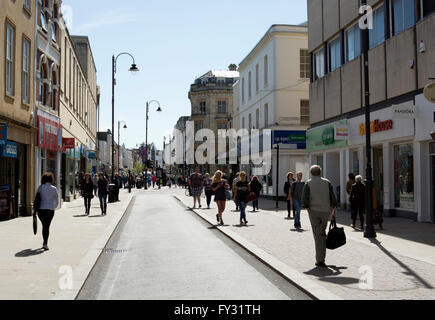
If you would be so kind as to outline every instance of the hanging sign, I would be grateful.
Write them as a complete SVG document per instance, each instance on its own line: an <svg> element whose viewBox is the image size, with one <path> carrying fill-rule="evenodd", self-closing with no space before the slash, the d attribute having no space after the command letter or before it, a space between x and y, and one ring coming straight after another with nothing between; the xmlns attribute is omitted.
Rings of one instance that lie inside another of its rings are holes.
<svg viewBox="0 0 435 320"><path fill-rule="evenodd" d="M0 145L4 145L7 140L7 124L4 123L0 123Z"/></svg>
<svg viewBox="0 0 435 320"><path fill-rule="evenodd" d="M426 99L430 102L435 103L435 82L431 82L433 83L429 83L424 89L424 95Z"/></svg>
<svg viewBox="0 0 435 320"><path fill-rule="evenodd" d="M65 150L70 149L74 149L75 147L75 139L73 138L63 138L62 141L63 149Z"/></svg>

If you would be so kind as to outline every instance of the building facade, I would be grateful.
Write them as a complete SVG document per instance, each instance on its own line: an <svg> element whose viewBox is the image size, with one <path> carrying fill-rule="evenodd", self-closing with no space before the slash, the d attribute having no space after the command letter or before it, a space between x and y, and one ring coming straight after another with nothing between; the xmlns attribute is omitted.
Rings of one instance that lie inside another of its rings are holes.
<svg viewBox="0 0 435 320"><path fill-rule="evenodd" d="M219 169L227 173L229 169L228 165L217 165L218 151L217 139L218 135L218 130L226 130L230 129L230 124L232 119L233 109L233 85L239 78L239 73L236 69L236 65L231 65L228 71L211 70L202 76L196 79L194 84L192 84L188 96L191 102L192 109L190 120L194 122L194 130L195 134L202 129L208 129L212 130L215 136L215 141L205 142L208 148L215 148L215 160L201 167L203 172L208 172L213 173ZM205 148L204 143L195 142L193 150L197 150L198 146L203 145Z"/></svg>
<svg viewBox="0 0 435 320"><path fill-rule="evenodd" d="M15 1L9 0L2 0L0 4L0 73L1 77L0 84L1 95L0 104L0 220L7 220L14 217L31 215L35 184L34 151L35 146L34 111L34 88L33 84L34 74L35 23L37 15L35 0L19 0Z"/></svg>
<svg viewBox="0 0 435 320"><path fill-rule="evenodd" d="M251 133L254 128L261 132L266 129L271 130L272 136L269 150L261 149L239 152L240 157L251 156L258 156L257 152L266 151L271 152L272 158L272 164L270 172L258 177L263 185L263 194L267 196L284 195L283 186L286 180L286 173L290 171L303 171L305 178L308 173L308 159L305 147L305 140L306 130L309 126L309 90L310 68L308 49L308 32L306 24L300 25L272 25L264 36L243 61L239 64L240 80L235 86L234 99L237 99L233 116L234 126L237 130L244 129ZM240 170L246 171L250 177L254 173L252 164L241 164ZM278 142L280 146L279 157L276 150L272 148ZM279 168L277 162L279 158Z"/></svg>
<svg viewBox="0 0 435 320"><path fill-rule="evenodd" d="M368 0L373 9L373 28L369 32L369 70L372 143L373 171L377 207L386 215L406 217L425 222L434 221L434 202L433 153L434 143L430 135L434 128L435 104L429 102L422 97L423 90L435 73L435 40L432 33L435 28L435 6L433 1L419 0L404 0L386 1ZM307 133L311 164L318 164L323 167L324 175L333 182L343 206L347 205L346 182L349 172L365 175L364 81L361 39L362 35L359 25L360 0L308 0L309 34L309 49L312 66L310 90L310 108L311 128ZM405 117L396 111L396 110L415 110Z"/></svg>
<svg viewBox="0 0 435 320"><path fill-rule="evenodd" d="M97 132L98 150L98 171L110 175L112 168L112 135L110 129L106 132Z"/></svg>

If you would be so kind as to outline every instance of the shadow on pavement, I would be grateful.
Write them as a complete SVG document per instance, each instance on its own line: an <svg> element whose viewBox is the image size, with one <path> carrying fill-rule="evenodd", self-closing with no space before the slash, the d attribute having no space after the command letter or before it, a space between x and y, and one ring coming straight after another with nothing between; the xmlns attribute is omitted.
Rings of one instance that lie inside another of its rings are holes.
<svg viewBox="0 0 435 320"><path fill-rule="evenodd" d="M45 252L46 251L42 248L40 248L35 250L29 249L23 250L15 254L15 257L21 257L19 258L34 256L39 255Z"/></svg>
<svg viewBox="0 0 435 320"><path fill-rule="evenodd" d="M237 225L233 225L233 227L241 228L248 227L255 227L255 225L250 224L244 225L246 224L240 225L242 224L235 224Z"/></svg>
<svg viewBox="0 0 435 320"><path fill-rule="evenodd" d="M343 277L339 275L342 274L341 270L346 270L348 267L327 266L327 268L316 267L309 271L304 273L304 274L313 276L317 277L321 281L328 282L336 284L343 285L359 283L359 279L350 277Z"/></svg>
<svg viewBox="0 0 435 320"><path fill-rule="evenodd" d="M308 231L310 230L298 229L292 228L294 229L290 229L290 231L294 232L303 233Z"/></svg>
<svg viewBox="0 0 435 320"><path fill-rule="evenodd" d="M75 218L82 217L87 217L89 216L85 214L83 215L76 215L72 216Z"/></svg>
<svg viewBox="0 0 435 320"><path fill-rule="evenodd" d="M370 242L374 244L383 252L390 258L403 268L406 272L404 273L406 274L413 277L423 286L428 289L433 289L433 287L416 273L405 264L397 258L385 248L384 248L378 240L374 239L370 239Z"/></svg>
<svg viewBox="0 0 435 320"><path fill-rule="evenodd" d="M87 216L90 218L100 218L104 217L104 216L100 214L100 215Z"/></svg>

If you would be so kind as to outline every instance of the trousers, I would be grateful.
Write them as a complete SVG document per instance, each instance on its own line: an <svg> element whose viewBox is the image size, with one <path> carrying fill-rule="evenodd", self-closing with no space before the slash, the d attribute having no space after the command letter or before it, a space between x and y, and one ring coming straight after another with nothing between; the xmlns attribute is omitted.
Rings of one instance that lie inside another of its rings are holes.
<svg viewBox="0 0 435 320"><path fill-rule="evenodd" d="M50 225L53 219L54 215L54 210L39 210L38 212L38 216L42 224L42 232L44 244L46 245L48 244L49 232Z"/></svg>
<svg viewBox="0 0 435 320"><path fill-rule="evenodd" d="M327 212L318 212L310 210L309 216L313 232L314 239L315 243L316 255L316 263L325 262L326 254L326 240L327 236L326 234L326 230L328 223L330 214Z"/></svg>
<svg viewBox="0 0 435 320"><path fill-rule="evenodd" d="M88 214L90 213L91 203L92 198L90 197L85 196L84 198L85 210L87 211L84 211Z"/></svg>

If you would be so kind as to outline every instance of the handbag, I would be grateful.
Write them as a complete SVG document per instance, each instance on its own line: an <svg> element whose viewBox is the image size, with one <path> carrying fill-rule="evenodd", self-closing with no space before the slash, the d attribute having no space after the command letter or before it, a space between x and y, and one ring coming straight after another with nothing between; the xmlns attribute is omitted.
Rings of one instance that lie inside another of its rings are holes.
<svg viewBox="0 0 435 320"><path fill-rule="evenodd" d="M326 241L326 245L327 249L334 250L343 246L346 244L346 236L344 230L344 228L338 228L336 223L336 219L332 219Z"/></svg>
<svg viewBox="0 0 435 320"><path fill-rule="evenodd" d="M250 192L246 197L246 203L248 203L252 201L256 201L258 199L257 195L253 192Z"/></svg>
<svg viewBox="0 0 435 320"><path fill-rule="evenodd" d="M36 213L34 214L33 215L33 232L35 236L37 233L37 217Z"/></svg>

